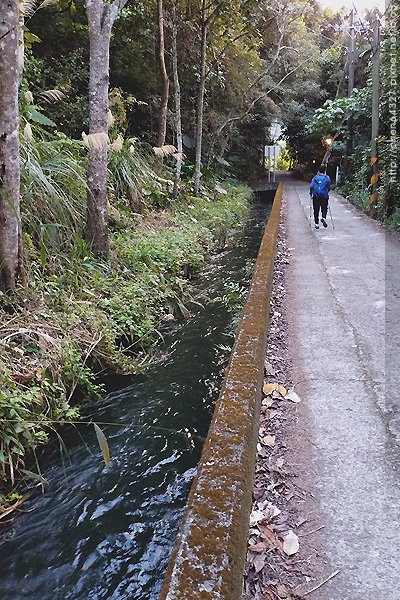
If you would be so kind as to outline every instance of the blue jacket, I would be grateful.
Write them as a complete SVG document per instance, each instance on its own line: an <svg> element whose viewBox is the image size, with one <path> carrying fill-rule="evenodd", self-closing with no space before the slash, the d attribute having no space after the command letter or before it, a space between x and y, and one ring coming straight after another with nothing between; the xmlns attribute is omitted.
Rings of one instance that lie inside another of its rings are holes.
<svg viewBox="0 0 400 600"><path fill-rule="evenodd" d="M330 177L324 174L317 174L312 180L310 186L310 194L314 197L322 199L329 199L329 192L331 188L331 181Z"/></svg>

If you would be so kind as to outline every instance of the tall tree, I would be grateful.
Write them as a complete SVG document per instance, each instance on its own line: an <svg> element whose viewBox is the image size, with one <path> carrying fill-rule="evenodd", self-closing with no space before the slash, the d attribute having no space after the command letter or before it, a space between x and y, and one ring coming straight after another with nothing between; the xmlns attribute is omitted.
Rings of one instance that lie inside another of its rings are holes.
<svg viewBox="0 0 400 600"><path fill-rule="evenodd" d="M178 68L178 51L177 46L178 28L176 4L176 0L174 0L172 7L172 57L175 103L175 122L177 151L177 161L174 181L173 198L177 197L179 190L179 184L181 175L183 152L182 116L181 115L181 92Z"/></svg>
<svg viewBox="0 0 400 600"><path fill-rule="evenodd" d="M195 170L195 179L194 183L195 193L199 193L201 173L202 151L203 129L204 99L205 94L206 76L207 42L209 26L210 22L207 16L207 0L202 0L201 9L201 42L200 65L200 74L198 94L196 118L196 147Z"/></svg>
<svg viewBox="0 0 400 600"><path fill-rule="evenodd" d="M166 67L165 56L164 27L164 17L163 0L157 0L158 23L159 43L159 66L161 75L162 87L161 102L160 106L158 130L158 139L157 143L159 147L165 145L167 121L167 113L169 94L169 79Z"/></svg>
<svg viewBox="0 0 400 600"><path fill-rule="evenodd" d="M87 225L87 237L95 255L107 256L109 249L107 211L107 180L108 118L109 66L109 55L111 31L114 23L128 0L114 0L110 5L103 0L86 0L86 6L89 28L90 52L89 103L90 111L89 160L88 171L88 202Z"/></svg>
<svg viewBox="0 0 400 600"><path fill-rule="evenodd" d="M0 79L1 83L0 92L0 289L9 290L15 287L20 265L20 252L19 248L20 232L20 169L19 146L19 118L18 99L19 77L20 70L18 60L19 52L18 48L19 32L19 0L1 0L0 5Z"/></svg>

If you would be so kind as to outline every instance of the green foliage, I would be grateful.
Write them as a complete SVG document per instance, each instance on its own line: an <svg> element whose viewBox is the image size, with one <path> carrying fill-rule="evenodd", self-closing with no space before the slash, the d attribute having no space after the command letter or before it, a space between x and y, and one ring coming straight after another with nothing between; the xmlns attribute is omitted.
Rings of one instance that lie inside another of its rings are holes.
<svg viewBox="0 0 400 600"><path fill-rule="evenodd" d="M78 417L79 413L77 408L71 408L66 401L63 388L45 377L35 384L19 389L11 381L9 389L3 388L0 392L0 469L4 477L8 475L13 483L18 471L24 468L27 448L32 452L38 445L48 442L49 433L54 427L54 420L61 423Z"/></svg>
<svg viewBox="0 0 400 600"><path fill-rule="evenodd" d="M348 120L352 116L354 117L366 111L367 91L355 89L350 98L344 97L325 101L322 107L316 110L311 121L306 127L306 131L311 134L315 134L321 137L332 135L336 137L343 131Z"/></svg>
<svg viewBox="0 0 400 600"><path fill-rule="evenodd" d="M33 140L24 140L21 147L22 168L21 172L22 214L24 229L36 240L41 240L42 246L49 247L50 245L60 247L61 240L66 240L70 243L81 231L86 200L85 151L82 143L73 141L60 134L58 138L48 139L41 139L34 134Z"/></svg>
<svg viewBox="0 0 400 600"><path fill-rule="evenodd" d="M357 165L357 167L353 174L348 173L347 178L341 181L339 187L339 191L354 204L363 211L367 211L369 207L369 199L370 195L369 188L369 181L370 171L368 157L368 150L362 146L358 146L355 151L352 162Z"/></svg>
<svg viewBox="0 0 400 600"><path fill-rule="evenodd" d="M110 260L106 262L94 259L88 246L78 234L82 227L70 206L62 208L62 193L68 197L65 185L72 186L76 176L73 171L70 180L60 168L42 168L56 190L42 186L42 177L25 176L24 192L36 207L25 204L26 215L34 213L42 225L27 225L24 241L30 265L30 286L12 299L14 314L10 317L8 297L0 297L2 355L0 366L0 468L4 478L12 479L25 470L26 453L45 443L58 424L79 419L79 411L73 404L77 398L99 398L104 390L96 382L96 373L107 368L126 373L139 371L151 355L152 348L161 338L159 330L165 316L172 313L187 316L194 289L190 281L202 269L207 254L214 249L223 247L238 226L248 208L250 190L227 181L209 190L207 196L200 198L183 194L173 206L162 211L151 209L140 215L130 212L121 180L115 175L124 160L132 169L147 166L143 171L135 170L136 183L141 190L162 189L167 198L168 181L156 176L155 183L145 177L154 173L137 152L131 154L128 149L115 154L110 179L113 198L118 198L122 216L112 229ZM54 160L54 148L59 148L64 161L83 151L81 144L71 146L63 139L24 146L27 162L49 157ZM51 228L56 218L61 230L77 227L73 237L43 237L44 222ZM82 220L84 203L75 207ZM64 253L56 252L58 244L64 244Z"/></svg>

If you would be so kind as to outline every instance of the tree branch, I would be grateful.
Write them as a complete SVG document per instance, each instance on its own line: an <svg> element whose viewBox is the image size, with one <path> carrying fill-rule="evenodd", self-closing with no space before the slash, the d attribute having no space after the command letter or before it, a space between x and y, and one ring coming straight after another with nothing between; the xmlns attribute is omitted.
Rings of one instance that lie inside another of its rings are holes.
<svg viewBox="0 0 400 600"><path fill-rule="evenodd" d="M274 91L279 88L282 83L291 75L295 72L304 64L309 61L313 59L313 57L309 57L300 63L283 77L281 79L278 83L267 91L263 93L253 100L245 112L240 115L228 118L218 129L216 133L217 136L220 135L226 126L236 121L239 121L246 117L249 114L256 103L265 98ZM249 87L253 87L255 85L254 83Z"/></svg>
<svg viewBox="0 0 400 600"><path fill-rule="evenodd" d="M113 25L116 19L117 19L128 0L114 0L114 1L110 6L110 11L111 25Z"/></svg>

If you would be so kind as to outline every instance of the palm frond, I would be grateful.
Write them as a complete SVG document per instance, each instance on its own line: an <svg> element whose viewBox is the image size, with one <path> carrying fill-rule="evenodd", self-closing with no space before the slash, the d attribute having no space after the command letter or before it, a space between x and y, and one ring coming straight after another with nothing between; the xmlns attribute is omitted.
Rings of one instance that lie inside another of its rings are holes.
<svg viewBox="0 0 400 600"><path fill-rule="evenodd" d="M54 5L58 3L58 0L43 0L43 2L39 5L37 10L53 5Z"/></svg>
<svg viewBox="0 0 400 600"><path fill-rule="evenodd" d="M36 10L36 0L22 0L22 2L20 2L20 11L23 16L28 18L32 17Z"/></svg>
<svg viewBox="0 0 400 600"><path fill-rule="evenodd" d="M21 160L22 164L21 175L22 209L23 217L26 221L26 228L34 237L39 238L44 227L57 227L59 231L63 231L63 237L69 239L82 231L86 206L86 199L87 189L84 157L81 142L71 143L70 139L66 145L64 140L54 140L46 141L33 139L22 141L21 150Z"/></svg>
<svg viewBox="0 0 400 600"><path fill-rule="evenodd" d="M40 98L49 103L53 103L58 102L64 99L65 97L65 93L60 89L50 89L45 91L44 91L39 94Z"/></svg>

